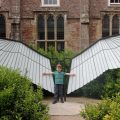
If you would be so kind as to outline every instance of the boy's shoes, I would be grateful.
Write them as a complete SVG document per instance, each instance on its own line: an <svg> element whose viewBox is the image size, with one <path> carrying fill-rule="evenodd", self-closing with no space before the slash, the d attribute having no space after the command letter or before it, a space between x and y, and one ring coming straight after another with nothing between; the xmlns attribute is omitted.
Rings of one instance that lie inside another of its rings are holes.
<svg viewBox="0 0 120 120"><path fill-rule="evenodd" d="M53 104L56 104L57 102L58 101L53 101Z"/></svg>
<svg viewBox="0 0 120 120"><path fill-rule="evenodd" d="M64 103L64 101L65 100L61 99L61 103Z"/></svg>
<svg viewBox="0 0 120 120"><path fill-rule="evenodd" d="M58 97L57 102L59 102L59 98Z"/></svg>
<svg viewBox="0 0 120 120"><path fill-rule="evenodd" d="M55 100L51 103L55 104L60 101L56 100ZM64 101L65 100L61 99L61 103L64 103Z"/></svg>

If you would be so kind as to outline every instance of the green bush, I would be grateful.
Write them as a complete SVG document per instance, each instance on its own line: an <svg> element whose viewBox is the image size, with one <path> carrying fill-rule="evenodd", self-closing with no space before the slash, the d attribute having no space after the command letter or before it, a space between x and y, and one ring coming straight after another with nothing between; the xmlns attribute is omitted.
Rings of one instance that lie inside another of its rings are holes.
<svg viewBox="0 0 120 120"><path fill-rule="evenodd" d="M87 119L85 120L120 120L120 93L116 93L118 94L110 99L111 98L107 98L101 101L102 102L97 104L99 105L87 105L85 106L85 110L81 112L81 115L85 118Z"/></svg>
<svg viewBox="0 0 120 120"><path fill-rule="evenodd" d="M98 80L94 80L89 83L83 87L81 88L83 92L83 96L88 97L100 99L102 94L103 94L104 85L104 81L103 83L102 79L96 79ZM102 77L102 76L101 75L101 77Z"/></svg>
<svg viewBox="0 0 120 120"><path fill-rule="evenodd" d="M47 120L48 118L48 110L47 106L42 104L41 102L42 98L42 91L40 87L35 91L33 89L32 84L28 78L26 77L21 76L18 71L14 71L6 68L0 67L0 119L3 120Z"/></svg>
<svg viewBox="0 0 120 120"><path fill-rule="evenodd" d="M116 93L120 92L120 69L117 69L113 70L108 70L110 71L105 74L105 80L104 78L105 82L104 87L103 89L103 93L102 96L105 97L110 97L111 99L111 97L116 95Z"/></svg>

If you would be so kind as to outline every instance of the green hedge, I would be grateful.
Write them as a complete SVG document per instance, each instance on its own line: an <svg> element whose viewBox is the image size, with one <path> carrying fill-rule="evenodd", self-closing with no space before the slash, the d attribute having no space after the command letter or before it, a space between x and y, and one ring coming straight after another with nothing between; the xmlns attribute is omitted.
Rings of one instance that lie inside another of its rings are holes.
<svg viewBox="0 0 120 120"><path fill-rule="evenodd" d="M105 82L102 95L104 98L107 97L111 98L111 97L116 95L116 93L120 92L120 69L116 69L114 70L109 70L105 75L105 79L104 80Z"/></svg>
<svg viewBox="0 0 120 120"><path fill-rule="evenodd" d="M0 120L48 120L48 109L46 105L44 105L41 103L42 99L42 91L40 87L34 92L31 81L27 78L20 75L18 71L14 71L3 67L0 67Z"/></svg>
<svg viewBox="0 0 120 120"><path fill-rule="evenodd" d="M102 102L97 105L86 105L85 110L81 112L81 115L87 120L120 120L120 93L116 93L118 94L116 96L111 98L112 99L108 98L107 98L101 101Z"/></svg>

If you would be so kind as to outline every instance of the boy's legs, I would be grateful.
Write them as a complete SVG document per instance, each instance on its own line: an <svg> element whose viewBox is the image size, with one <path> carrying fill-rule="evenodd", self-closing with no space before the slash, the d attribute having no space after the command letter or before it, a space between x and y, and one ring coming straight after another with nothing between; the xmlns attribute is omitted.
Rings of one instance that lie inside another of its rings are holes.
<svg viewBox="0 0 120 120"><path fill-rule="evenodd" d="M56 84L54 86L54 99L53 103L56 103L58 101L59 95L59 86L60 85Z"/></svg>
<svg viewBox="0 0 120 120"><path fill-rule="evenodd" d="M60 84L59 87L59 96L60 98L62 103L64 103L63 96L63 84Z"/></svg>

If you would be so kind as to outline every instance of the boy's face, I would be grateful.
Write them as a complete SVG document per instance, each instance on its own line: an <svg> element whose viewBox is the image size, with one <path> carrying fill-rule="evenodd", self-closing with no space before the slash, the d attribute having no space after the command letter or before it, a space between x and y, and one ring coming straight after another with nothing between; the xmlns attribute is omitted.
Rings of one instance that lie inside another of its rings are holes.
<svg viewBox="0 0 120 120"><path fill-rule="evenodd" d="M58 67L56 68L58 72L61 72L62 70L62 68L60 67Z"/></svg>

